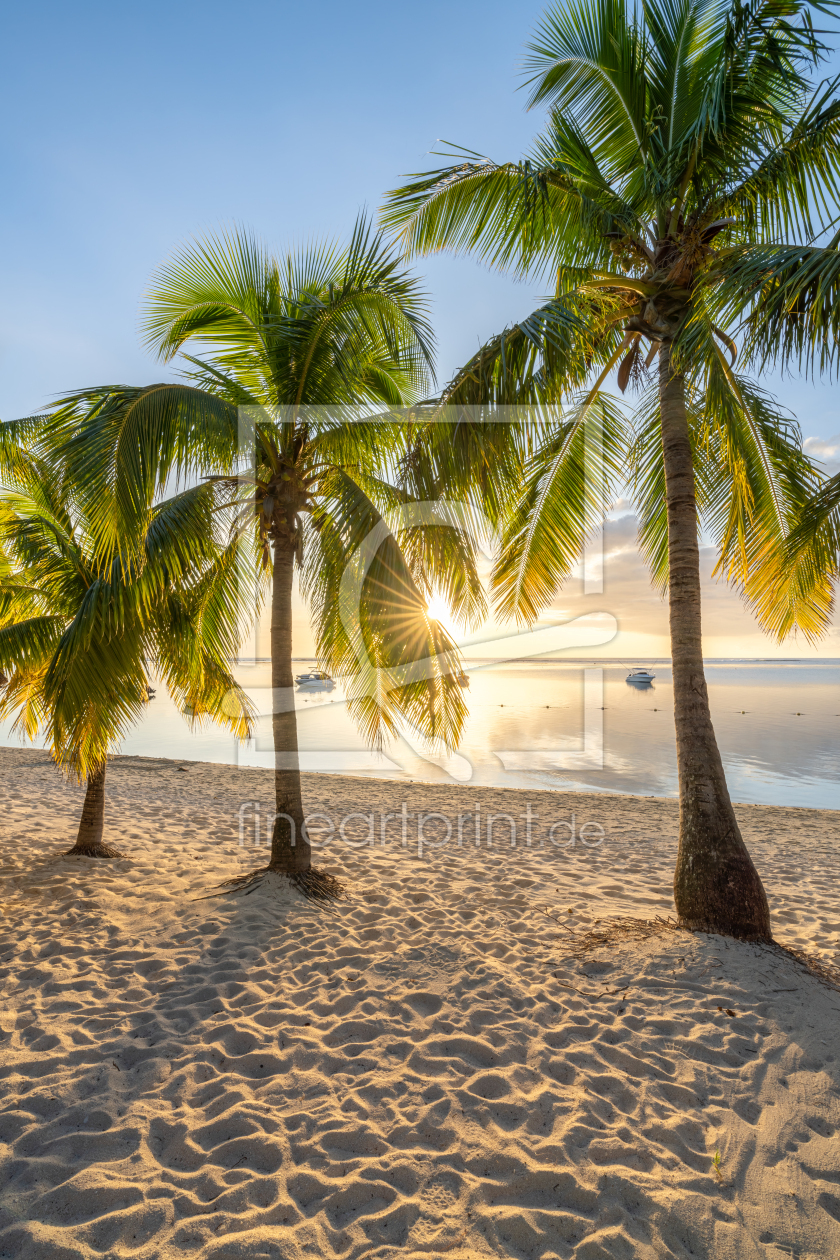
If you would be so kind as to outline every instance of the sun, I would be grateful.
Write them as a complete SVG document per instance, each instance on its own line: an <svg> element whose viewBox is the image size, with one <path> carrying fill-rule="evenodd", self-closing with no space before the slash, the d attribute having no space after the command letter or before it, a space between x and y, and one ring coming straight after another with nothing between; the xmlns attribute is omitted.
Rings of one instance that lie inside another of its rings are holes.
<svg viewBox="0 0 840 1260"><path fill-rule="evenodd" d="M430 618L438 622L447 629L452 629L452 618L450 609L446 600L441 596L435 595L428 602L427 607L427 611Z"/></svg>

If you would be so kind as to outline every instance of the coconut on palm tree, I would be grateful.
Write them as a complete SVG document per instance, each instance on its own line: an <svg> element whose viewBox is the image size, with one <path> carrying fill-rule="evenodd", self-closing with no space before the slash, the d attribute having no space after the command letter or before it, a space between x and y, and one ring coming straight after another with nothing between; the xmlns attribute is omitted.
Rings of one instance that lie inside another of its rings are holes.
<svg viewBox="0 0 840 1260"><path fill-rule="evenodd" d="M228 669L228 659L237 646L238 610L230 604L229 582L236 563L236 543L219 538L208 488L199 486L147 510L130 548L104 559L99 555L91 505L85 493L52 458L39 430L13 423L0 426L0 664L6 680L0 695L0 717L15 716L15 726L26 739L44 735L57 764L72 778L88 784L77 837L69 855L96 858L120 857L119 850L103 841L107 758L142 714L148 700L152 673L163 678L180 708L194 723L210 717L245 738L250 730L250 705Z"/></svg>
<svg viewBox="0 0 840 1260"><path fill-rule="evenodd" d="M398 483L399 461L405 445L403 427L382 417L388 409L409 402L428 385L432 341L424 297L391 248L360 222L348 246L319 245L277 258L242 231L205 239L182 249L154 278L146 302L144 324L148 342L166 362L187 346L202 353L185 355L184 380L139 388L113 387L85 390L65 400L52 421L73 477L99 492L103 506L101 545L106 552L118 550L120 536L175 471L203 477L240 523L250 520L257 565L270 583L270 640L276 807L268 869L287 875L310 896L337 896L336 881L312 868L301 790L292 667L292 602L295 565L311 606L321 667L347 682L349 706L371 743L380 742L405 721L430 739L454 747L465 713L454 643L426 611L433 573L462 611L480 607L482 594L467 533L450 525L444 510L414 504Z"/></svg>
<svg viewBox="0 0 840 1260"><path fill-rule="evenodd" d="M712 724L703 665L699 541L701 528L719 547L718 572L736 586L766 629L780 638L796 628L813 637L825 629L831 610L831 583L805 548L792 555L784 541L820 480L801 450L799 432L746 372L781 344L808 353L807 299L796 305L794 259L836 214L840 168L840 107L833 84L814 82L823 51L805 0L770 0L753 5L706 0L577 0L549 9L528 49L529 104L549 106L548 124L527 159L501 163L458 149L447 166L416 177L390 195L383 217L410 254L464 250L519 276L550 277L553 294L532 316L491 340L450 383L441 398L449 404L563 403L559 418L533 432L526 467L527 484L511 512L493 578L502 610L530 620L552 599L575 563L587 533L602 515L601 486L632 482L640 523L640 540L656 585L668 593L681 813L674 897L682 924L754 938L770 937L768 902L735 819ZM436 444L443 481L457 485L471 474L458 444L482 444L463 415L454 442ZM603 390L615 368L619 387L637 392L632 425ZM506 426L495 426L493 442L505 442ZM823 318L822 333L837 325L836 316ZM738 334L745 316L751 322L745 339Z"/></svg>

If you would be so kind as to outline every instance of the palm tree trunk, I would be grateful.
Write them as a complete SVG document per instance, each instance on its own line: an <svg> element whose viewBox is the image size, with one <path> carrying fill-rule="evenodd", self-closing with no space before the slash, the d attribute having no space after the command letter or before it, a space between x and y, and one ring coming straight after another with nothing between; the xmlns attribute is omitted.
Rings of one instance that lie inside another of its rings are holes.
<svg viewBox="0 0 840 1260"><path fill-rule="evenodd" d="M275 814L269 868L287 874L299 874L309 870L311 863L311 849L303 833L304 816L302 803L296 718L293 693L292 656L292 613L291 606L293 579L294 547L282 534L274 543L271 620L271 666L273 701L272 708L273 736L275 755Z"/></svg>
<svg viewBox="0 0 840 1260"><path fill-rule="evenodd" d="M80 856L96 858L111 858L123 856L119 851L103 843L106 764L104 760L100 768L92 772L88 775L86 794L76 841L74 846L65 853L69 856Z"/></svg>
<svg viewBox="0 0 840 1260"><path fill-rule="evenodd" d="M672 372L669 345L664 344L659 355L661 422L666 486L669 555L669 610L680 801L680 836L674 884L675 903L681 925L696 930L718 932L746 939L771 939L768 902L759 877L737 825L712 724L702 657L701 608L698 531L692 450L686 413L684 376Z"/></svg>

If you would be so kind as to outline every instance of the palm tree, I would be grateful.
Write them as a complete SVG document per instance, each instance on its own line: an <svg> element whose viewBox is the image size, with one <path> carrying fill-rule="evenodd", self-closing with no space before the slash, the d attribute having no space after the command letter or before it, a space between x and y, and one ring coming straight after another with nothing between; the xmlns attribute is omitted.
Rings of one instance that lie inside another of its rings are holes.
<svg viewBox="0 0 840 1260"><path fill-rule="evenodd" d="M210 717L245 738L250 730L250 706L226 665L237 644L237 609L231 607L227 586L236 561L236 544L218 545L212 498L201 485L148 510L132 553L98 559L90 503L61 466L50 460L48 442L27 450L24 427L11 422L0 427L0 667L7 676L0 698L0 717L15 715L15 726L29 740L44 732L56 763L73 779L86 781L87 787L77 839L69 855L97 858L120 857L119 850L103 842L107 757L141 715L149 698L150 666L163 677L183 712L197 721Z"/></svg>
<svg viewBox="0 0 840 1260"><path fill-rule="evenodd" d="M446 404L565 403L561 417L532 436L526 487L512 510L493 577L502 611L530 620L555 595L604 509L591 451L600 446L606 487L630 480L635 490L641 544L657 586L668 592L681 812L674 898L682 924L760 940L771 935L767 897L737 827L711 720L702 656L699 526L719 547L718 571L736 586L766 629L780 637L798 628L811 637L825 630L831 610L831 583L806 548L791 554L784 541L820 479L801 451L798 429L744 371L783 346L801 352L838 329L817 283L808 293L795 285L795 261L835 215L840 167L840 107L831 84L811 82L824 50L813 28L808 0L762 0L755 6L706 0L578 0L549 9L528 49L529 105L549 105L548 125L526 160L500 164L465 150L453 151L450 165L416 177L389 195L383 223L401 234L406 254L462 249L514 274L552 276L553 296L529 318L492 339L440 396ZM477 441L463 415L453 453L438 442L441 479L451 485L470 471L458 445ZM640 395L630 428L602 388L615 367L622 392L631 383ZM741 369L736 369L740 320L747 318ZM831 246L837 288L837 240Z"/></svg>
<svg viewBox="0 0 840 1260"><path fill-rule="evenodd" d="M187 345L206 347L204 358L187 355L184 382L86 390L65 399L52 421L73 477L98 495L103 505L100 542L105 554L119 549L119 539L175 470L203 477L240 523L250 523L262 572L270 579L270 637L276 809L268 869L284 874L310 897L340 896L336 880L312 868L301 790L292 667L292 596L295 564L313 610L320 666L348 681L350 708L370 741L377 744L406 720L432 740L455 746L465 713L454 643L426 613L433 572L462 611L481 610L482 593L466 531L450 528L441 513L418 511L394 480L404 443L402 425L375 419L375 413L410 401L427 384L432 338L423 296L390 247L359 222L348 246L319 245L277 259L239 230L184 247L154 278L146 304L145 327L148 342L166 362Z"/></svg>

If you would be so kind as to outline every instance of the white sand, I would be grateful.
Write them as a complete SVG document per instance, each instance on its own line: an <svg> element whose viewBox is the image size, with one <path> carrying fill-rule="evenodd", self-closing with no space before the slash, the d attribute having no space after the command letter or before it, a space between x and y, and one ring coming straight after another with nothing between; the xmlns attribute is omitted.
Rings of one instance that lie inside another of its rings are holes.
<svg viewBox="0 0 840 1260"><path fill-rule="evenodd" d="M650 1257L840 1257L840 994L771 949L678 932L573 958L567 925L579 932L600 916L669 914L676 825L674 802L306 776L306 806L339 816L355 811L382 810L503 813L540 812L530 847L507 848L500 824L494 849L451 843L418 859L414 818L403 851L399 816L387 825L387 846L354 850L335 842L317 860L346 879L352 900L334 909L317 908L272 885L240 898L193 900L222 879L258 864L256 852L238 845L238 809L246 798L271 803L267 773L124 757L109 768L108 838L130 856L111 863L55 856L74 839L81 801L38 752L0 750L2 821L0 1200L0 1255L30 1260L200 1257L205 1260L452 1256L632 1260ZM770 895L776 937L836 960L840 944L840 814L738 806L739 818ZM607 833L598 847L540 848L541 826L573 814ZM356 818L346 834L361 838L368 826ZM711 1162L720 1153L720 1184Z"/></svg>

